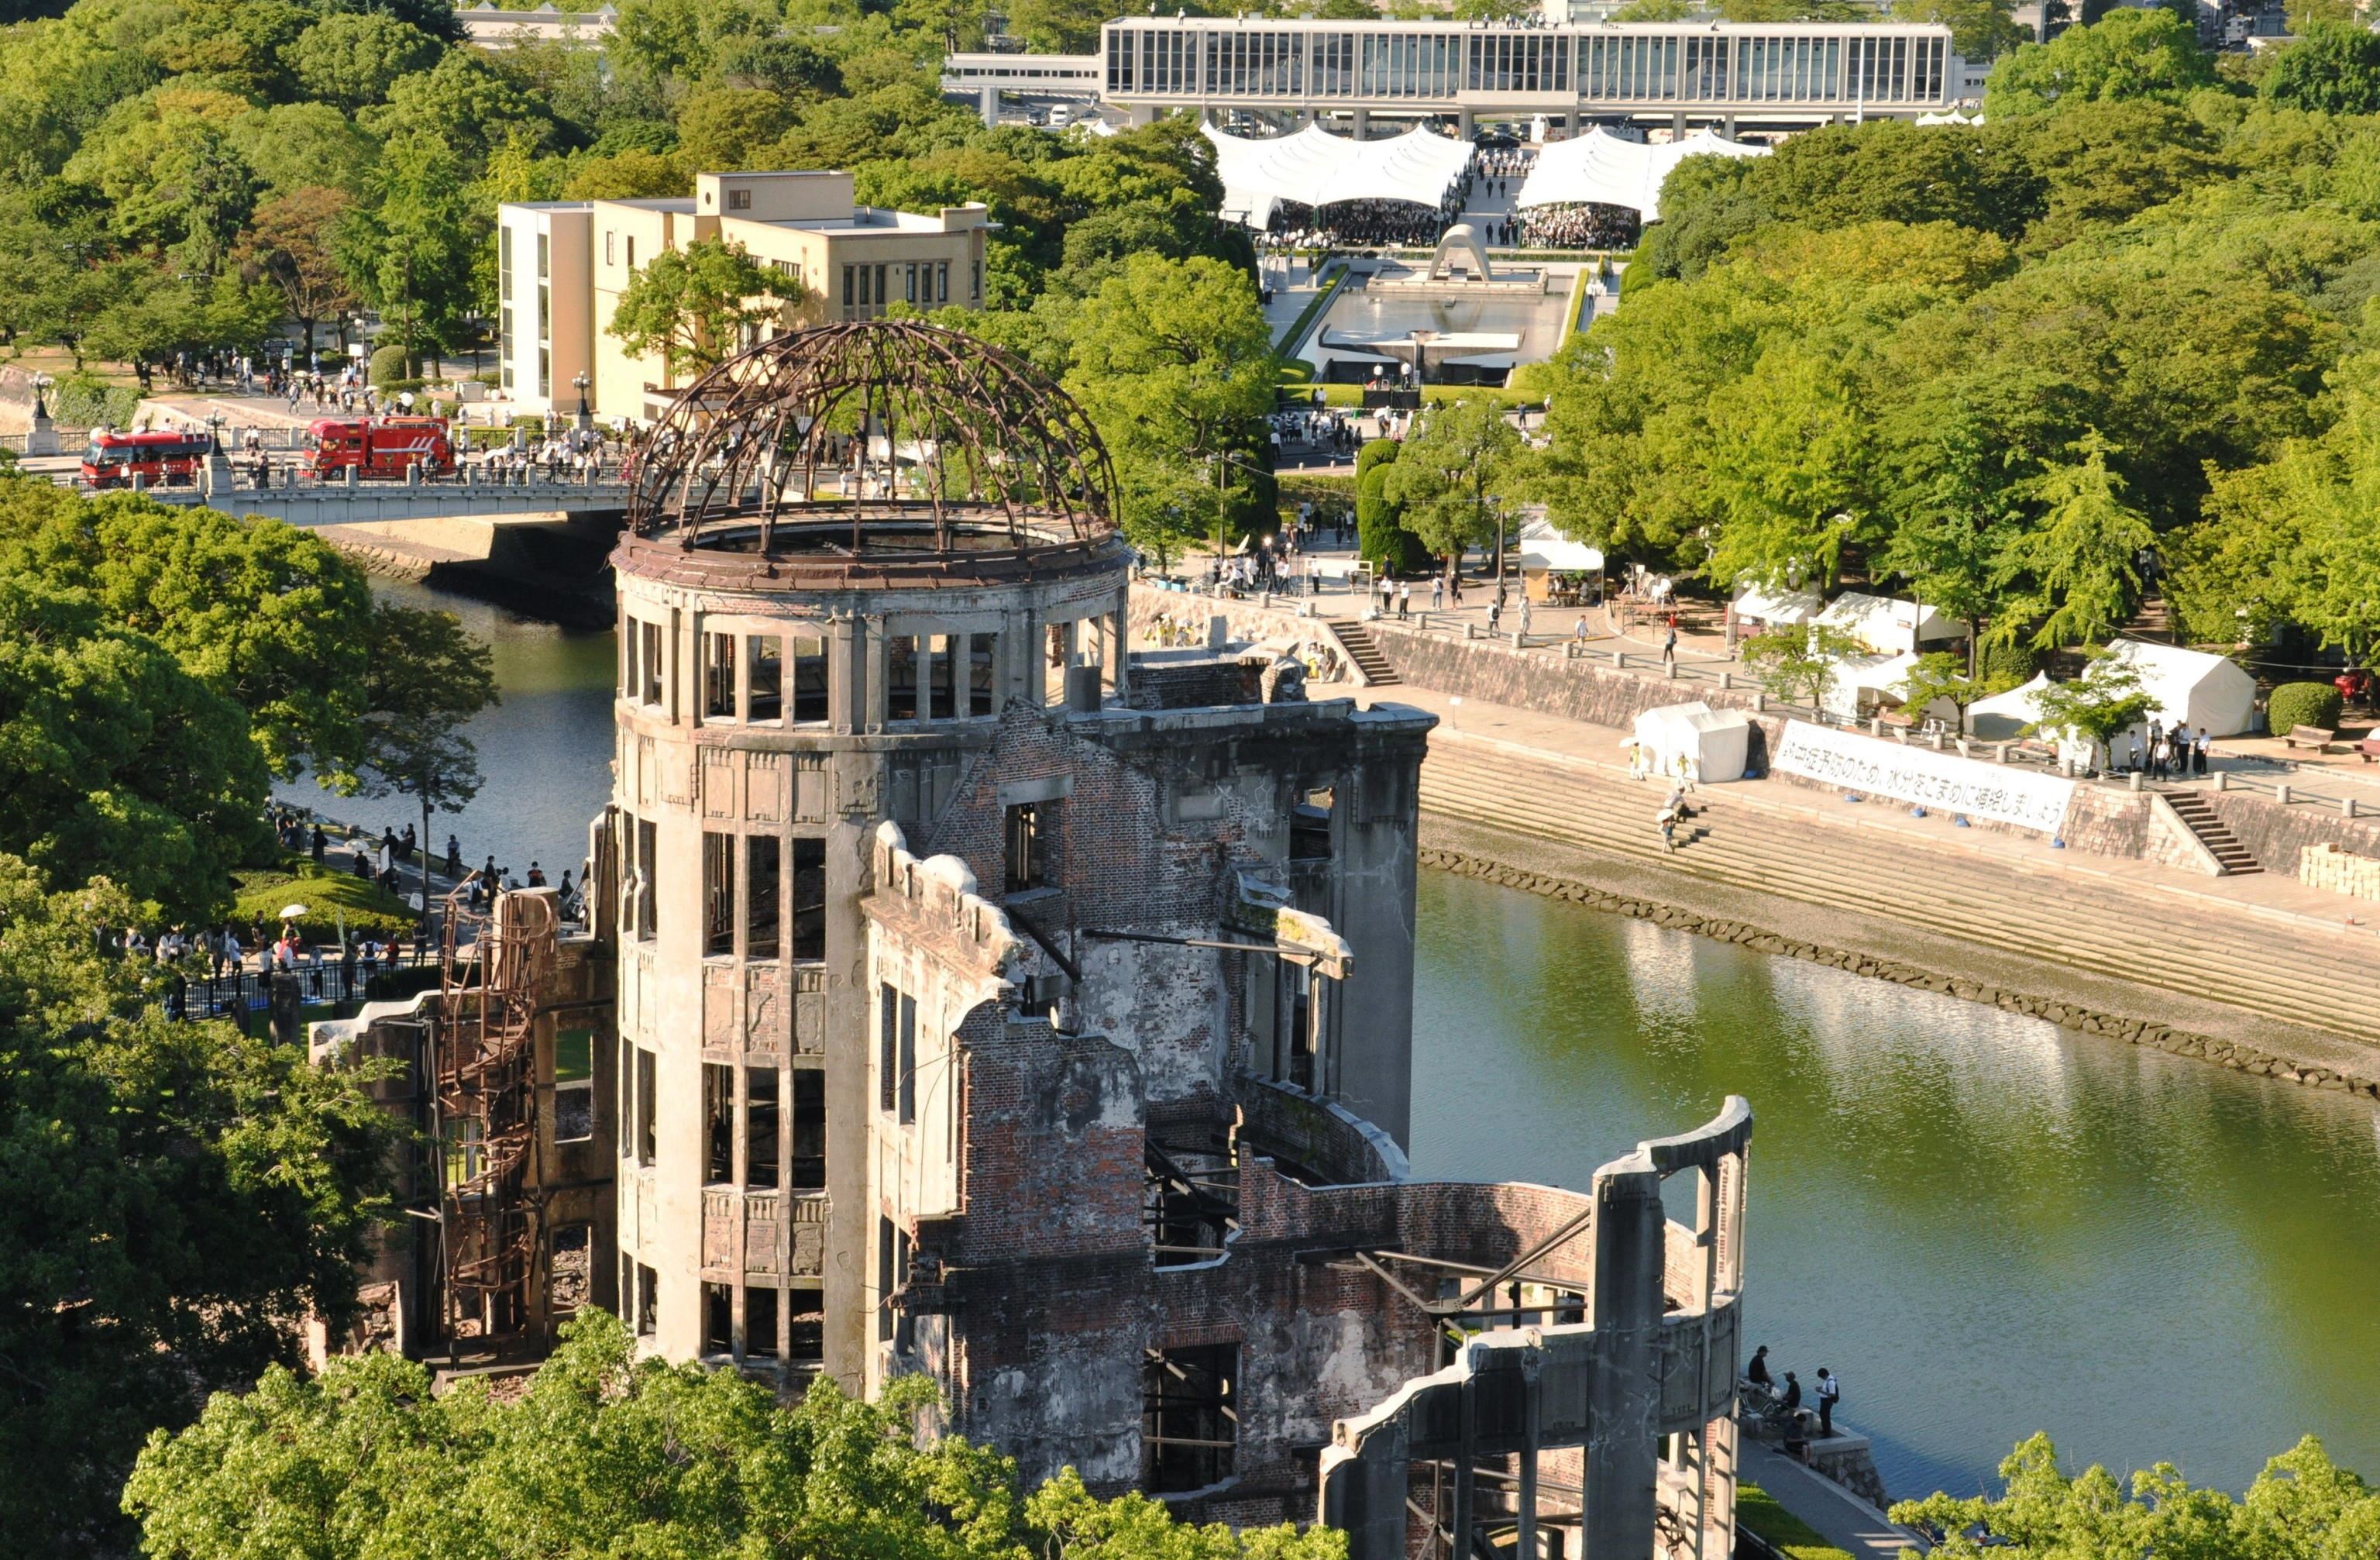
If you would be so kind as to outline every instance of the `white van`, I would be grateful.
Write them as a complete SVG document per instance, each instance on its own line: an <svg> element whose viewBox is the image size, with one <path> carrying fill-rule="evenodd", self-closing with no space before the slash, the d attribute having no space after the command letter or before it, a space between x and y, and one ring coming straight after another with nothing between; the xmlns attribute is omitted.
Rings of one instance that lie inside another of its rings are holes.
<svg viewBox="0 0 2380 1560"><path fill-rule="evenodd" d="M1065 128L1074 121L1074 110L1066 104L1061 104L1050 108L1048 115L1048 126L1053 129Z"/></svg>

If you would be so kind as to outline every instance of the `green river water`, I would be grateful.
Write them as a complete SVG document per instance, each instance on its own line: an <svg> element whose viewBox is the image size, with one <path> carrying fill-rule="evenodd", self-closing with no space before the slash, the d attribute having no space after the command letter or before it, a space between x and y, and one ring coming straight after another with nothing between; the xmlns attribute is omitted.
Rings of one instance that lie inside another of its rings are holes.
<svg viewBox="0 0 2380 1560"><path fill-rule="evenodd" d="M1753 1103L1747 1293L1752 1338L1805 1378L1826 1364L1845 1379L1843 1420L1874 1438L1892 1493L1975 1488L2017 1439L2044 1428L2070 1453L2122 1469L2170 1458L2195 1481L2237 1489L2302 1432L2319 1432L2341 1462L2380 1479L2380 1117L2367 1102L2260 1081L1967 1004L1439 873L1423 874L1416 981L1415 1170L1427 1177L1532 1179L1576 1188L1636 1140L1699 1123L1731 1091ZM435 820L436 839L454 828L469 858L576 869L609 786L611 635L565 632L464 598L435 596L494 641L504 701L474 727L488 784L463 815ZM400 805L329 801L329 810L373 827L405 821ZM382 587L418 603L434 592Z"/></svg>

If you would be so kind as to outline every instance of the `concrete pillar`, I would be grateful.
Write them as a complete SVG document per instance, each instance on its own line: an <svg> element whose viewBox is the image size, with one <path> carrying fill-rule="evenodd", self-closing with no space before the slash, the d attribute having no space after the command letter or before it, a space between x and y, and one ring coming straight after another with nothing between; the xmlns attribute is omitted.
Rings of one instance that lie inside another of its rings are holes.
<svg viewBox="0 0 2380 1560"><path fill-rule="evenodd" d="M2359 803L2356 798L2351 796L2341 798L2340 804L2342 816L2352 819L2359 817Z"/></svg>
<svg viewBox="0 0 2380 1560"><path fill-rule="evenodd" d="M988 128L996 128L999 121L1000 91L996 87L986 86L979 91L979 114L983 124Z"/></svg>
<svg viewBox="0 0 2380 1560"><path fill-rule="evenodd" d="M2228 790L2230 776L2228 772L2219 771L2213 772L2214 789L2219 792Z"/></svg>
<svg viewBox="0 0 2380 1560"><path fill-rule="evenodd" d="M2277 783L2275 788L2276 802L2285 807L2292 802L2292 787L2287 783Z"/></svg>
<svg viewBox="0 0 2380 1560"><path fill-rule="evenodd" d="M1721 123L1721 133L1726 139L1734 140L1736 133L1737 118L1734 114L1724 115Z"/></svg>
<svg viewBox="0 0 2380 1560"><path fill-rule="evenodd" d="M1684 111L1678 111L1671 116L1671 125L1673 139L1682 139L1688 133L1688 116Z"/></svg>
<svg viewBox="0 0 2380 1560"><path fill-rule="evenodd" d="M1755 689L1752 695L1754 713L1765 713L1767 706L1766 690Z"/></svg>
<svg viewBox="0 0 2380 1560"><path fill-rule="evenodd" d="M1461 140L1468 143L1475 135L1475 117L1472 110L1466 107L1458 111L1458 132Z"/></svg>
<svg viewBox="0 0 2380 1560"><path fill-rule="evenodd" d="M1658 1481L1658 1383L1652 1360L1660 1325L1666 1225L1658 1176L1648 1172L1623 1172L1596 1178L1592 1310L1599 1359L1589 1390L1590 1430L1585 1472L1582 1554L1590 1560L1655 1554L1654 1502L1645 1497Z"/></svg>
<svg viewBox="0 0 2380 1560"><path fill-rule="evenodd" d="M1369 120L1368 110L1362 108L1356 108L1352 111L1352 138L1357 140L1368 140Z"/></svg>

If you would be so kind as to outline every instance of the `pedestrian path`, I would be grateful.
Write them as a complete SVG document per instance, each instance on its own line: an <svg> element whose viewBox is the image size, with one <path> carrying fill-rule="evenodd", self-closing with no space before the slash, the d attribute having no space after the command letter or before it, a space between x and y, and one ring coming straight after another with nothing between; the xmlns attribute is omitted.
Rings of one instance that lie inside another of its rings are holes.
<svg viewBox="0 0 2380 1560"><path fill-rule="evenodd" d="M1926 1547L1915 1533L1891 1522L1886 1515L1840 1485L1746 1434L1740 1441L1739 1475L1743 1481L1758 1485L1784 1509L1816 1531L1828 1543L1860 1560L1897 1560L1903 1551Z"/></svg>

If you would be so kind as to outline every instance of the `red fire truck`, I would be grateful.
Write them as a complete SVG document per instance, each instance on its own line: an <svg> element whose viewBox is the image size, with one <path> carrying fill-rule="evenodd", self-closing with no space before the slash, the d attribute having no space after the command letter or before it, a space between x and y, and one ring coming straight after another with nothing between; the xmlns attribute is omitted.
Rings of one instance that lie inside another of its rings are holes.
<svg viewBox="0 0 2380 1560"><path fill-rule="evenodd" d="M92 487L106 488L129 486L136 473L151 484L185 483L195 481L204 460L213 452L212 437L205 432L163 431L94 433L80 464L80 477Z"/></svg>
<svg viewBox="0 0 2380 1560"><path fill-rule="evenodd" d="M314 420L308 429L308 442L313 452L309 469L319 478L332 478L353 467L364 478L403 478L409 467L418 463L428 476L453 474L455 464L447 421L441 418L395 416L371 419L325 419Z"/></svg>

